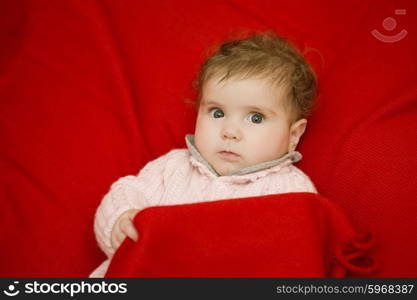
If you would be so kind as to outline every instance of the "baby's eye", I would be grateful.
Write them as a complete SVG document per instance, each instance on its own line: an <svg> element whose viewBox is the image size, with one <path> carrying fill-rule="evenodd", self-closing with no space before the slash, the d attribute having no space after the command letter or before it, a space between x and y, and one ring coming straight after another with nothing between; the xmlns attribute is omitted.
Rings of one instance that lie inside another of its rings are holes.
<svg viewBox="0 0 417 300"><path fill-rule="evenodd" d="M224 117L224 113L221 109L217 108L214 108L210 110L210 113L212 117L216 118L220 118Z"/></svg>
<svg viewBox="0 0 417 300"><path fill-rule="evenodd" d="M253 123L258 124L259 124L263 122L265 118L262 114L258 113L251 113L247 116L247 120Z"/></svg>

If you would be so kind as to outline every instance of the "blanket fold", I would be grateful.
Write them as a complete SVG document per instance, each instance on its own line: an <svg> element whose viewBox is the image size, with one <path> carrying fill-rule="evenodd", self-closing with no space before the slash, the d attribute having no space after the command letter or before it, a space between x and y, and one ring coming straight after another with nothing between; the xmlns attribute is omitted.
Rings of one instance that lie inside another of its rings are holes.
<svg viewBox="0 0 417 300"><path fill-rule="evenodd" d="M134 222L140 236L138 243L126 238L113 257L105 277L336 277L369 275L375 271L377 264L369 255L369 250L374 242L371 233L360 234L355 231L340 209L325 197L310 193L290 193L286 194L178 205L153 207L146 208L136 216Z"/></svg>

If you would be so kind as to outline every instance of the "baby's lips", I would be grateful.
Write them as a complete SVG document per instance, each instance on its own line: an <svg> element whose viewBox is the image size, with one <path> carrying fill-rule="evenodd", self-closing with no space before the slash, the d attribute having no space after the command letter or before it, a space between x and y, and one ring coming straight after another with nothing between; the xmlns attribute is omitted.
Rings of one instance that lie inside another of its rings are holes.
<svg viewBox="0 0 417 300"><path fill-rule="evenodd" d="M217 153L220 158L227 161L233 162L239 160L240 156L239 154L229 151L220 151Z"/></svg>

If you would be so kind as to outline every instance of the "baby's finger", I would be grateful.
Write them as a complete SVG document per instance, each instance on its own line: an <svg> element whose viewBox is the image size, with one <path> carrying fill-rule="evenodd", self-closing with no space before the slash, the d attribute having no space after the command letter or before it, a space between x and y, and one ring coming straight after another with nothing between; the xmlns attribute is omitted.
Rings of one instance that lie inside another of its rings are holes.
<svg viewBox="0 0 417 300"><path fill-rule="evenodd" d="M117 249L119 245L118 239L117 238L117 234L113 234L111 238L111 245L113 249Z"/></svg>
<svg viewBox="0 0 417 300"><path fill-rule="evenodd" d="M122 244L126 237L126 233L125 235L122 231L122 233L119 233L121 234L117 236L117 248L120 247L121 243Z"/></svg>
<svg viewBox="0 0 417 300"><path fill-rule="evenodd" d="M136 228L135 228L132 223L132 225L127 228L126 229L126 235L134 241L137 242L139 238L139 235Z"/></svg>
<svg viewBox="0 0 417 300"><path fill-rule="evenodd" d="M132 219L132 223L136 215L140 210L138 209L132 209L130 210L129 211L128 216L131 221Z"/></svg>
<svg viewBox="0 0 417 300"><path fill-rule="evenodd" d="M122 231L121 228L117 228L117 231L113 233L111 240L112 246L115 249L117 249L120 245L126 236Z"/></svg>
<svg viewBox="0 0 417 300"><path fill-rule="evenodd" d="M131 221L129 220L123 220L120 225L123 232L125 234L134 241L137 241L138 239L138 233L135 227Z"/></svg>

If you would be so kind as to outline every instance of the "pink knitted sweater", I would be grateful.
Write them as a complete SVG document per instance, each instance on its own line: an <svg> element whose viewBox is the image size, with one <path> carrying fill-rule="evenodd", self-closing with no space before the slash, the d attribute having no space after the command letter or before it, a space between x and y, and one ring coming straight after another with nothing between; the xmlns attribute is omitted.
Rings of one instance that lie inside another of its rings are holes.
<svg viewBox="0 0 417 300"><path fill-rule="evenodd" d="M216 200L295 192L307 192L318 193L308 176L291 163L301 160L301 153L293 151L276 160L264 163L239 170L228 176L219 176L215 171L201 156L193 143L193 136L189 135L186 139L188 149L179 149L173 150L155 160L150 162L135 176L130 175L122 178L113 183L110 190L104 197L96 212L94 228L98 244L109 258L93 272L89 277L104 277L106 271L111 258L116 250L111 247L111 231L116 220L125 211L131 209L141 209L151 206L182 204Z"/></svg>

